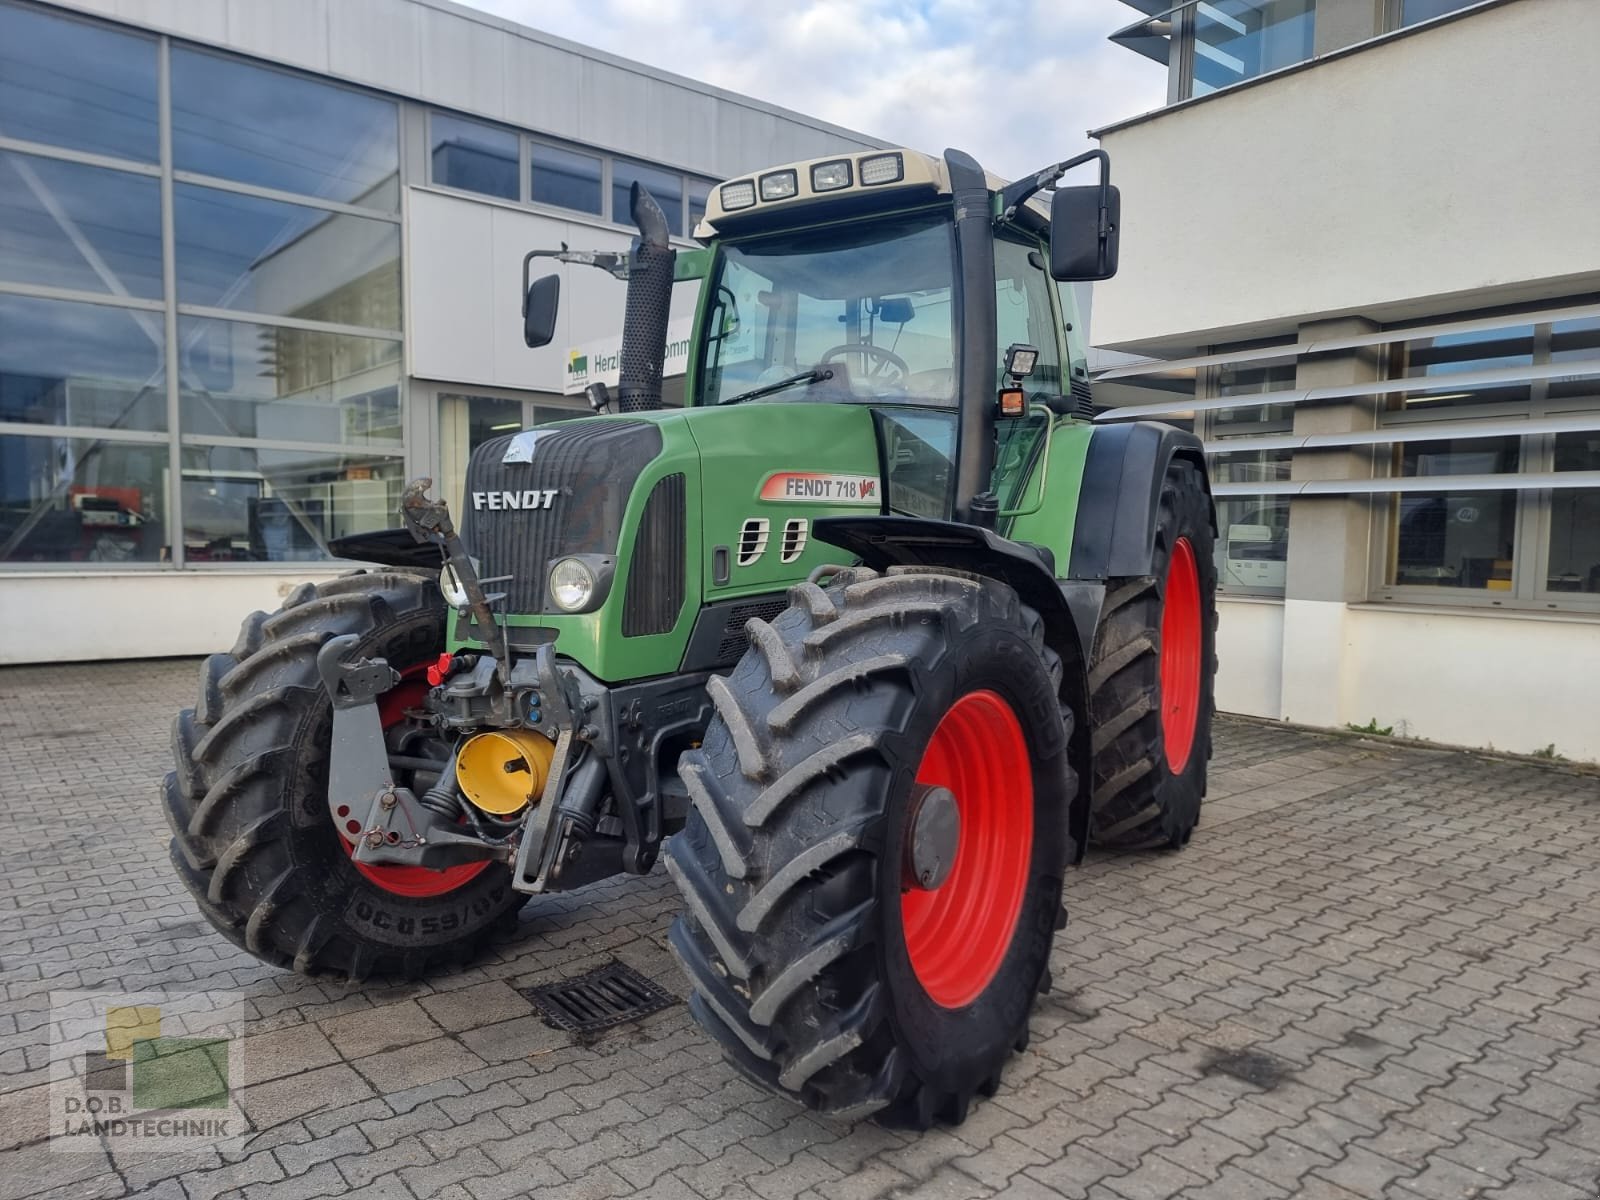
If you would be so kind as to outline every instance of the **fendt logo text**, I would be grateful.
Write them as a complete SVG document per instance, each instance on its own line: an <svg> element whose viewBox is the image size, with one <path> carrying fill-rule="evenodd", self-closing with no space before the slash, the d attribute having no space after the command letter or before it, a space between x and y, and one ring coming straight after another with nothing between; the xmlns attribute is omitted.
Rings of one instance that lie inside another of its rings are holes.
<svg viewBox="0 0 1600 1200"><path fill-rule="evenodd" d="M481 511L486 509L491 511L545 509L551 509L559 489L540 490L473 492L471 496L474 510Z"/></svg>

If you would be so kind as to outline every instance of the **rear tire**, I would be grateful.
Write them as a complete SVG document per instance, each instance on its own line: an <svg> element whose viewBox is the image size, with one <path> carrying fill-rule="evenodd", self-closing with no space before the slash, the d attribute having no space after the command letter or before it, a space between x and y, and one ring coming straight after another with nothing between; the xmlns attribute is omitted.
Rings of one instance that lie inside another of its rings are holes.
<svg viewBox="0 0 1600 1200"><path fill-rule="evenodd" d="M399 892L376 881L381 871L422 872L422 868L357 869L333 823L326 796L333 710L315 665L316 652L333 635L360 634L358 654L383 658L402 673L435 660L444 646L445 612L431 576L385 569L297 587L277 614L247 617L233 651L209 656L201 666L197 707L181 711L172 728L176 770L162 781L163 808L173 831L170 858L203 914L230 941L268 963L308 974L332 973L356 981L371 975L413 977L470 957L495 930L513 921L524 897L512 890L508 871L496 864L438 877L449 888L431 896L408 893L432 890L414 874L389 875ZM404 684L379 698L387 723L399 717L395 700Z"/></svg>
<svg viewBox="0 0 1600 1200"><path fill-rule="evenodd" d="M1033 998L1048 984L1047 963L1060 916L1068 813L1077 782L1068 762L1069 715L1058 705L1059 661L1044 646L1042 621L1002 583L927 571L873 572L856 568L827 590L808 583L790 590L791 607L771 623L750 621L751 649L730 676L709 685L718 712L700 749L685 753L679 767L694 803L686 829L667 843L666 865L687 902L669 937L693 985L691 1012L736 1065L757 1082L817 1110L849 1119L876 1112L889 1121L925 1127L936 1119L960 1122L976 1094L993 1095L1006 1057L1024 1046ZM930 784L950 787L962 818L953 869L935 890L910 887L902 865L912 798ZM965 907L979 885L999 900Z"/></svg>
<svg viewBox="0 0 1600 1200"><path fill-rule="evenodd" d="M1190 840L1205 795L1211 744L1215 663L1215 571L1211 506L1198 468L1178 459L1169 465L1160 496L1151 576L1109 579L1089 677L1093 723L1094 779L1090 836L1096 844L1117 849L1180 848Z"/></svg>

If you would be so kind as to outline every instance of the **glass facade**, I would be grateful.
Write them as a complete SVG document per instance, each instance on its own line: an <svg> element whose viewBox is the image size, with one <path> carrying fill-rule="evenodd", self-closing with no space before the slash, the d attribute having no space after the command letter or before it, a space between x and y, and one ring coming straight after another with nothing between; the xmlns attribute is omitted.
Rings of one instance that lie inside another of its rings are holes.
<svg viewBox="0 0 1600 1200"><path fill-rule="evenodd" d="M1190 18L1193 27L1191 72L1187 94L1199 96L1311 58L1315 20L1315 0L1213 0L1192 6Z"/></svg>
<svg viewBox="0 0 1600 1200"><path fill-rule="evenodd" d="M9 5L0 6L0 135L84 152L154 164L159 158L158 103L158 44L156 40L85 22L67 21L35 9Z"/></svg>
<svg viewBox="0 0 1600 1200"><path fill-rule="evenodd" d="M392 101L214 53L177 45L171 51L173 166L177 170L391 212L398 211L398 108Z"/></svg>
<svg viewBox="0 0 1600 1200"><path fill-rule="evenodd" d="M246 61L0 0L0 134L28 146L0 151L0 564L191 564L324 558L331 537L393 524L403 469L398 107L394 101ZM161 56L169 55L171 161L162 161ZM177 294L164 290L164 257L171 251ZM163 213L163 175L171 173L171 213Z"/></svg>
<svg viewBox="0 0 1600 1200"><path fill-rule="evenodd" d="M1409 26L1469 7L1481 0L1401 0L1400 15L1401 26Z"/></svg>

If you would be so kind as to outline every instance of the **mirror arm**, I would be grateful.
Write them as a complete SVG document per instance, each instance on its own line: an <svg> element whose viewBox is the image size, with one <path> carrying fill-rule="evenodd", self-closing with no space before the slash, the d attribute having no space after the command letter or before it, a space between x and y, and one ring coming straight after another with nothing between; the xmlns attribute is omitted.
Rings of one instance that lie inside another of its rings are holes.
<svg viewBox="0 0 1600 1200"><path fill-rule="evenodd" d="M1097 148L1045 168L1026 178L1007 185L1000 194L1001 221L1013 221L1019 207L1040 190L1053 187L1067 171L1091 161L1100 161L1101 215L1101 237L1106 236L1109 198L1109 184L1110 162L1108 153L1103 149Z"/></svg>
<svg viewBox="0 0 1600 1200"><path fill-rule="evenodd" d="M592 266L603 270L624 282L628 277L628 262L626 252L587 251L570 251L566 243L562 243L560 250L540 249L529 251L524 257L522 265L522 316L527 316L527 297L531 280L531 263L536 258L551 258L564 263Z"/></svg>

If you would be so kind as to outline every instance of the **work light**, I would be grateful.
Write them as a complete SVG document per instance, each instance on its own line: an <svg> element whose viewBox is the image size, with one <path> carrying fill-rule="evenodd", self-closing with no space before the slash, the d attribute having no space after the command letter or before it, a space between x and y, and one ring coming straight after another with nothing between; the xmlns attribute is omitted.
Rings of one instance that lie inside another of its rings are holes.
<svg viewBox="0 0 1600 1200"><path fill-rule="evenodd" d="M864 158L860 160L859 174L861 183L865 186L881 185L900 181L904 176L904 169L902 157L899 153L893 153Z"/></svg>
<svg viewBox="0 0 1600 1200"><path fill-rule="evenodd" d="M754 181L744 180L722 185L720 189L721 202L724 210L731 211L752 207L757 202Z"/></svg>
<svg viewBox="0 0 1600 1200"><path fill-rule="evenodd" d="M811 189L815 192L824 192L849 187L852 181L851 162L846 159L820 163L812 166L810 174Z"/></svg>
<svg viewBox="0 0 1600 1200"><path fill-rule="evenodd" d="M760 177L760 192L762 200L767 201L781 200L795 196L797 192L797 173L793 169L766 174Z"/></svg>

